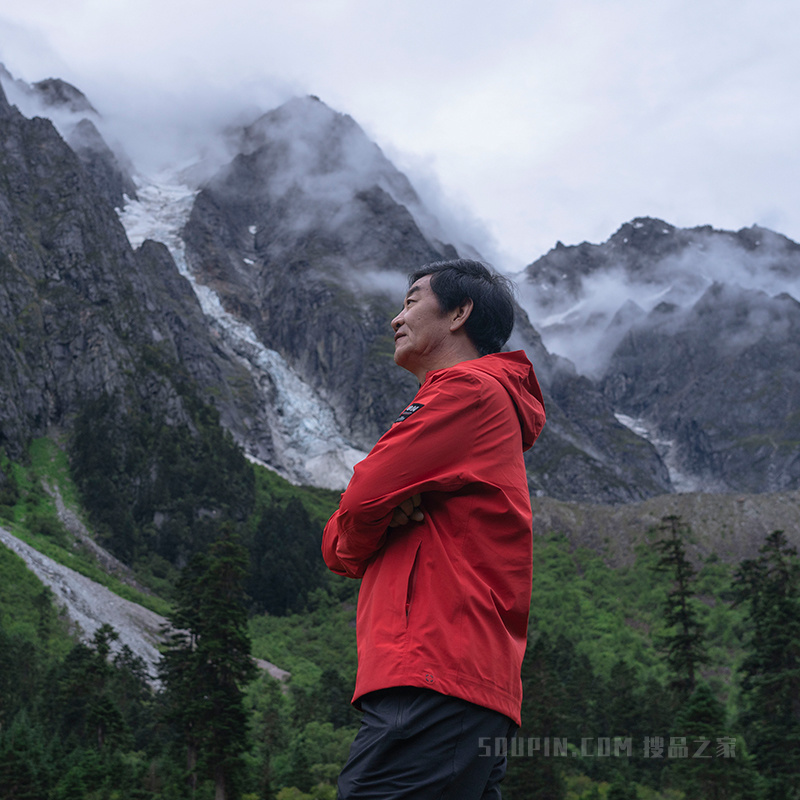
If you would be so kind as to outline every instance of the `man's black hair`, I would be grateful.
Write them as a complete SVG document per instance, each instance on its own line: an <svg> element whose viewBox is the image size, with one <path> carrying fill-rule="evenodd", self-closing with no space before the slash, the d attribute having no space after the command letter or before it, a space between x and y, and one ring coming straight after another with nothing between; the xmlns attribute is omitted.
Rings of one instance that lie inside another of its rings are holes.
<svg viewBox="0 0 800 800"><path fill-rule="evenodd" d="M465 259L429 263L417 270L410 276L410 285L425 276L431 275L430 285L444 314L455 309L469 298L473 303L473 309L465 325L466 332L481 356L500 351L510 336L514 323L514 307L511 282L503 276L491 271L481 262Z"/></svg>

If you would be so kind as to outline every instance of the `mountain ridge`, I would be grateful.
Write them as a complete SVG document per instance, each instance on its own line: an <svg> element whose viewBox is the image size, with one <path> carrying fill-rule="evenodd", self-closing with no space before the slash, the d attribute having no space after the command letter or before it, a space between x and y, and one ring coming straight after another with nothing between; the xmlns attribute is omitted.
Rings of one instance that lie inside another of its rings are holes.
<svg viewBox="0 0 800 800"><path fill-rule="evenodd" d="M689 490L769 492L796 488L800 473L800 430L795 410L800 402L797 368L800 356L795 345L800 319L800 246L786 237L756 226L733 233L704 226L683 230L656 219L640 218L622 226L605 244L558 246L527 267L521 279L529 315L540 320L544 345L568 358L603 391L618 416L655 444L663 460L670 465L673 484Z"/></svg>
<svg viewBox="0 0 800 800"><path fill-rule="evenodd" d="M151 213L174 214L171 222L151 228L160 240L129 244L148 184L103 142L92 107L59 123L64 130L83 130L90 152L64 139L44 120L28 119L2 98L0 113L8 132L4 164L7 223L0 245L6 254L5 341L30 341L29 349L6 349L0 391L12 412L0 419L0 439L13 453L52 424L69 426L79 396L90 399L101 391L122 391L158 407L168 420L182 420L178 375L188 379L250 456L295 480L342 487L353 465L415 394L415 382L392 364L389 322L404 291L406 274L424 262L459 255L410 184L353 120L312 96L294 99L225 134L229 155L197 185L185 167L171 177L175 201L150 203ZM792 406L800 389L793 373L784 381L767 356L780 350L791 363L798 311L791 295L800 272L800 245L756 226L734 234L702 226L684 231L659 220L638 217L600 245L557 246L521 273L519 320L508 346L527 350L541 378L550 421L527 461L532 494L566 500L625 504L686 488L726 491L794 490L800 480ZM719 356L722 347L733 347L732 363L748 357L752 379L746 404ZM44 328L18 316L20 307L60 310ZM715 341L718 371L686 359ZM108 322L79 334L58 331L67 324L95 320L102 306ZM740 430L714 426L720 395ZM14 161L15 147L31 163L49 157L46 175ZM57 285L25 283L46 262ZM764 275L787 297L753 295ZM731 277L751 282L740 291L711 289L733 284ZM782 387L771 404L759 403L773 385ZM601 305L618 286L621 303ZM60 201L32 203L33 195ZM38 156L25 143L38 140ZM43 364L33 353L49 352Z"/></svg>

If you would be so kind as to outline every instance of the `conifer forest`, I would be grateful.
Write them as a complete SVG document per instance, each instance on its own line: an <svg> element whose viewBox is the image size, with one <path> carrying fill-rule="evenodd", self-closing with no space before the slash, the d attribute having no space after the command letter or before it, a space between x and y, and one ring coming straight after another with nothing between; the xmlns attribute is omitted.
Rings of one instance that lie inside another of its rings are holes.
<svg viewBox="0 0 800 800"><path fill-rule="evenodd" d="M5 800L240 798L248 800L334 800L336 779L360 720L349 703L356 669L355 626L358 583L326 573L318 553L322 526L338 500L337 492L294 486L246 460L202 403L194 408L193 427L162 429L144 413L123 415L112 397L88 406L69 441L35 440L25 460L1 462L7 479L0 501L1 525L49 555L163 615L169 621L156 674L119 639L114 627L103 626L82 643L51 594L10 550L0 547L0 796ZM779 800L796 797L800 783L800 557L779 529L760 542L757 557L732 562L713 554L698 560L691 521L670 514L646 531L626 564L610 564L601 548L584 546L557 530L535 530L535 571L527 653L523 668L523 726L507 748L508 769L502 795L510 800L721 800L728 797ZM59 519L48 486L54 486L92 526L104 546L133 567L136 585L115 583L73 539ZM168 522L155 527L153 508L171 508ZM262 667L266 661L285 671L278 679Z"/></svg>

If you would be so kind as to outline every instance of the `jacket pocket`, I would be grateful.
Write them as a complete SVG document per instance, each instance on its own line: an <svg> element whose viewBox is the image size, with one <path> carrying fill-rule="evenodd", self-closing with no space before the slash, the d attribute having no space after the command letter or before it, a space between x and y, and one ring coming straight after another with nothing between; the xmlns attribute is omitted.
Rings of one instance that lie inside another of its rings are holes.
<svg viewBox="0 0 800 800"><path fill-rule="evenodd" d="M420 544L418 544L414 552L414 556L408 576L407 583L405 606L406 625L407 626L413 600L414 588L415 581L419 556Z"/></svg>

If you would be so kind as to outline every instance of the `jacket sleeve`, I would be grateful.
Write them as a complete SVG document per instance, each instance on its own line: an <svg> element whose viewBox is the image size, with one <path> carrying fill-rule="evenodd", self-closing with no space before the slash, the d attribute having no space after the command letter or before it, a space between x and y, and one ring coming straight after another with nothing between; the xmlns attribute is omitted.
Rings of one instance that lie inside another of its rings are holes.
<svg viewBox="0 0 800 800"><path fill-rule="evenodd" d="M395 529L388 529L394 509L411 496L431 491L456 492L470 480L467 466L483 391L482 383L469 374L456 374L420 390L414 402L422 406L406 418L396 422L381 438L366 458L356 465L352 479L342 496L339 507L327 523L323 536L323 556L329 568L338 574L361 578L369 562Z"/></svg>

